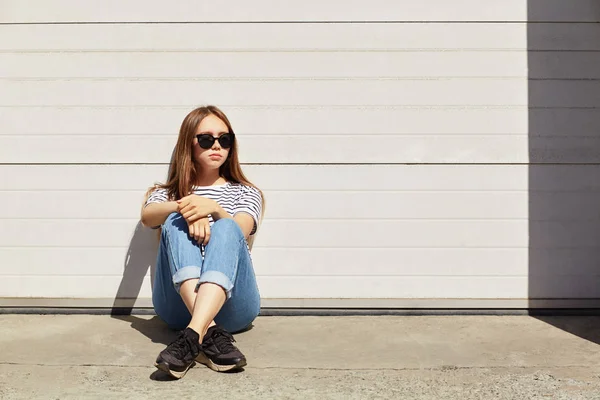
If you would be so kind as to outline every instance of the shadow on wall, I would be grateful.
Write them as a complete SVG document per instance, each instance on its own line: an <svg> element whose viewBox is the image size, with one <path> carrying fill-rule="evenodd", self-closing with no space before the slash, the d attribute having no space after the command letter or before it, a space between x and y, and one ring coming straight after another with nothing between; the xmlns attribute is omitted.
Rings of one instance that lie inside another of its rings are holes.
<svg viewBox="0 0 600 400"><path fill-rule="evenodd" d="M169 344L177 334L172 330L157 316L148 319L131 315L134 307L140 311L140 305L135 305L148 271L150 271L151 279L151 286L153 285L156 267L156 259L158 248L158 235L160 231L147 228L137 222L124 262L124 273L119 287L116 294L111 312L112 317L130 324L131 328L138 331L155 343ZM152 307L150 303L141 307Z"/></svg>
<svg viewBox="0 0 600 400"><path fill-rule="evenodd" d="M592 22L600 20L600 2L592 0L580 0L575 2L554 0L529 0L527 35L528 44L529 142L529 296L530 308L599 308L600 300L600 56L600 24ZM574 320L567 317L540 317L544 322L600 344L600 331L594 318Z"/></svg>
<svg viewBox="0 0 600 400"><path fill-rule="evenodd" d="M125 257L124 264L124 271L122 279L114 300L111 315L127 315L131 314L143 284L145 276L150 269L151 276L151 284L153 284L155 272L158 246L157 230L146 228L139 221L136 226Z"/></svg>
<svg viewBox="0 0 600 400"><path fill-rule="evenodd" d="M151 287L153 287L156 268L156 259L158 251L160 229L152 229L144 227L139 220L135 228L124 262L124 271L122 279L114 300L111 315L116 316L130 315L134 308L140 308L140 306L135 307L144 279L149 269L151 273L150 279ZM172 151L168 170L165 178L165 182L167 181L171 171L171 167L176 148L175 146ZM153 307L150 304L145 307Z"/></svg>

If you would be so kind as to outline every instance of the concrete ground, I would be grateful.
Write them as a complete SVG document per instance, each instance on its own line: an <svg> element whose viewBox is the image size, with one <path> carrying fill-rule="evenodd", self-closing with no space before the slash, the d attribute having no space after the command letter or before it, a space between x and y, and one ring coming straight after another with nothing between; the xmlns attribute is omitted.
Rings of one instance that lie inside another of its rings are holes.
<svg viewBox="0 0 600 400"><path fill-rule="evenodd" d="M83 315L0 315L0 399L144 399L207 398L215 396L228 399L567 399L600 399L600 317L455 316L397 317L259 317L251 330L235 336L240 348L248 358L248 366L240 373L219 374L197 364L181 381L171 380L152 366L155 357L175 335L157 317L147 316L116 317Z"/></svg>

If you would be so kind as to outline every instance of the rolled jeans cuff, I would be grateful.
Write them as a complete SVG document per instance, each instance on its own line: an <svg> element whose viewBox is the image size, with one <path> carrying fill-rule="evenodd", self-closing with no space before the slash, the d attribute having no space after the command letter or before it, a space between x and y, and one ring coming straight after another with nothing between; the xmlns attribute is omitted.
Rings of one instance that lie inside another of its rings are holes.
<svg viewBox="0 0 600 400"><path fill-rule="evenodd" d="M233 284L227 276L221 272L217 271L205 271L200 277L196 290L197 290L201 283L212 283L221 286L225 290L226 294L226 300L229 300L231 297L231 292L233 288Z"/></svg>
<svg viewBox="0 0 600 400"><path fill-rule="evenodd" d="M180 285L185 281L191 279L199 279L201 272L201 268L198 266L187 266L177 270L173 277L173 283L175 287L178 294L180 290Z"/></svg>

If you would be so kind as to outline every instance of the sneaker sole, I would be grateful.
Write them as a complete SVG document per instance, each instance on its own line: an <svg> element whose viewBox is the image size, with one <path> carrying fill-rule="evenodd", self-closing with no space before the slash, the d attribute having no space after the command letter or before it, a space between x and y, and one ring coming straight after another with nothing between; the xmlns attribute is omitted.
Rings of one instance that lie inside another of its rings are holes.
<svg viewBox="0 0 600 400"><path fill-rule="evenodd" d="M166 362L161 362L159 363L155 362L154 365L156 368L164 372L177 379L181 379L194 364L194 362L191 363L185 370L180 372L171 370L168 363Z"/></svg>
<svg viewBox="0 0 600 400"><path fill-rule="evenodd" d="M221 365L215 363L207 357L204 353L200 353L196 358L196 361L200 363L217 372L225 372L230 371L241 368L247 365L246 360L240 360L237 364L231 365Z"/></svg>

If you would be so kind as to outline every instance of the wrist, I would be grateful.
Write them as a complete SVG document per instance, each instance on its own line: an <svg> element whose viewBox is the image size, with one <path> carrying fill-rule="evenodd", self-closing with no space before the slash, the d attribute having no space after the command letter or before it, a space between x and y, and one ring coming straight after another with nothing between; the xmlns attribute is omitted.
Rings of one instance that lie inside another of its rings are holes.
<svg viewBox="0 0 600 400"><path fill-rule="evenodd" d="M214 221L224 218L231 218L231 216L215 201L216 205L213 213L211 213L212 216Z"/></svg>

